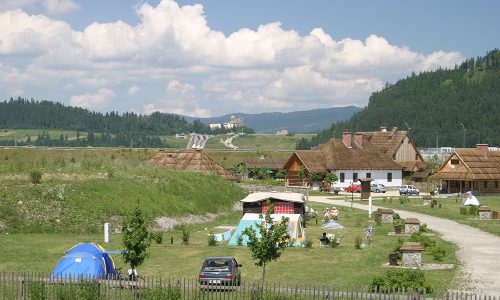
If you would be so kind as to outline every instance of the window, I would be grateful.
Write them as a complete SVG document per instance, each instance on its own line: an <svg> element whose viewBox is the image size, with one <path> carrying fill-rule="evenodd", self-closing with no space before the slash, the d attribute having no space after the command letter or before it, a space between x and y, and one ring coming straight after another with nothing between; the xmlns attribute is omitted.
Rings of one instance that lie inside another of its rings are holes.
<svg viewBox="0 0 500 300"><path fill-rule="evenodd" d="M392 172L388 172L387 175L387 182L392 182Z"/></svg>
<svg viewBox="0 0 500 300"><path fill-rule="evenodd" d="M371 178L371 173L366 173L366 178Z"/></svg>
<svg viewBox="0 0 500 300"><path fill-rule="evenodd" d="M358 173L353 173L353 182L356 182L358 179Z"/></svg>
<svg viewBox="0 0 500 300"><path fill-rule="evenodd" d="M451 165L458 165L459 164L459 160L457 159L451 159L450 161Z"/></svg>
<svg viewBox="0 0 500 300"><path fill-rule="evenodd" d="M495 181L495 188L498 188L499 185L499 181Z"/></svg>
<svg viewBox="0 0 500 300"><path fill-rule="evenodd" d="M484 186L483 184L484 188L486 188L488 187L487 181L484 181Z"/></svg>
<svg viewBox="0 0 500 300"><path fill-rule="evenodd" d="M340 173L340 182L345 182L345 173Z"/></svg>

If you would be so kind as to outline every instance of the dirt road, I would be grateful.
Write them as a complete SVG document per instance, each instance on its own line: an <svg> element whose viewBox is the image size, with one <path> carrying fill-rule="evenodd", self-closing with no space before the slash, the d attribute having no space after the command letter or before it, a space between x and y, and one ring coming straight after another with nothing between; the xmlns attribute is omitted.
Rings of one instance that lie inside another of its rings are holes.
<svg viewBox="0 0 500 300"><path fill-rule="evenodd" d="M469 226L458 223L454 221L439 218L423 214L399 210L395 210L402 218L415 217L419 219L422 223L426 223L430 229L440 234L443 239L455 243L459 248L457 255L462 263L453 284L456 290L474 292L494 297L500 296L500 237L491 234ZM346 202L343 200L334 200L321 196L310 196L308 201L318 202L336 206L351 206L350 202ZM368 210L368 206L361 204L354 204L354 208ZM375 206L372 208L375 210L379 207Z"/></svg>

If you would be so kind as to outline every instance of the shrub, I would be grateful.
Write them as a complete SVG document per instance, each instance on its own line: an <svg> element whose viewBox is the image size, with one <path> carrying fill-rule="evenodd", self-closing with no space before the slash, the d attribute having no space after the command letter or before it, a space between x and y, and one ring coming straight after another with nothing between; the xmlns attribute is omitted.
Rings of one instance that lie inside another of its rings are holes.
<svg viewBox="0 0 500 300"><path fill-rule="evenodd" d="M182 230L182 234L181 238L182 240L182 244L187 245L189 244L190 234L186 227L183 226L181 230Z"/></svg>
<svg viewBox="0 0 500 300"><path fill-rule="evenodd" d="M359 235L358 234L355 238L355 243L354 241L355 249L362 249L361 245L363 240L361 236Z"/></svg>
<svg viewBox="0 0 500 300"><path fill-rule="evenodd" d="M432 288L427 284L424 274L421 270L403 269L389 269L384 276L380 276L373 279L372 284L372 290L379 290L384 287L396 289L403 289L401 288L417 290L428 293L432 292Z"/></svg>
<svg viewBox="0 0 500 300"><path fill-rule="evenodd" d="M157 244L162 244L163 240L163 233L161 232L158 232L154 233L150 233L151 239Z"/></svg>
<svg viewBox="0 0 500 300"><path fill-rule="evenodd" d="M478 215L478 207L479 206L471 205L469 207L469 214L472 215Z"/></svg>
<svg viewBox="0 0 500 300"><path fill-rule="evenodd" d="M208 236L208 246L215 246L217 245L217 241L214 234L211 231L210 234Z"/></svg>
<svg viewBox="0 0 500 300"><path fill-rule="evenodd" d="M427 236L422 235L420 232L414 232L410 237L410 242L418 242L423 246L426 248L431 247L435 245L435 241L431 239Z"/></svg>
<svg viewBox="0 0 500 300"><path fill-rule="evenodd" d="M335 248L339 246L339 244L337 240L337 238L335 235L334 238L330 240L330 246L333 248Z"/></svg>
<svg viewBox="0 0 500 300"><path fill-rule="evenodd" d="M433 199L432 200L430 206L432 208L434 208L437 204L438 203L437 200Z"/></svg>
<svg viewBox="0 0 500 300"><path fill-rule="evenodd" d="M70 160L71 163L76 163L76 161L74 157L73 156Z"/></svg>
<svg viewBox="0 0 500 300"><path fill-rule="evenodd" d="M427 225L428 224L425 223L421 224L419 228L419 232L427 232L428 230Z"/></svg>
<svg viewBox="0 0 500 300"><path fill-rule="evenodd" d="M469 214L468 213L467 207L460 207L460 214L465 215Z"/></svg>
<svg viewBox="0 0 500 300"><path fill-rule="evenodd" d="M41 179L43 174L42 171L38 170L32 170L30 173L31 182L34 184L38 184L41 183Z"/></svg>
<svg viewBox="0 0 500 300"><path fill-rule="evenodd" d="M304 247L308 249L312 248L313 243L311 243L313 242L309 239L305 241L304 246Z"/></svg>
<svg viewBox="0 0 500 300"><path fill-rule="evenodd" d="M399 237L397 240L396 245L394 248L393 252L398 254L398 259L401 259L402 257L402 253L400 248L401 248L404 242L404 240L403 239Z"/></svg>
<svg viewBox="0 0 500 300"><path fill-rule="evenodd" d="M438 261L442 261L443 258L447 255L447 251L443 248L438 246L432 248L431 253L433 256L434 260Z"/></svg>
<svg viewBox="0 0 500 300"><path fill-rule="evenodd" d="M242 246L243 244L243 236L241 233L237 235L236 241L238 246Z"/></svg>

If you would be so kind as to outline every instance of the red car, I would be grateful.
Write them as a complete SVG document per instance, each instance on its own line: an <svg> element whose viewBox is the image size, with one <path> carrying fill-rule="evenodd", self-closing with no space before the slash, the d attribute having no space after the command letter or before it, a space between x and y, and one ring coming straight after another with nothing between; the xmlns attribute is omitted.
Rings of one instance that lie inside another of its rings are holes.
<svg viewBox="0 0 500 300"><path fill-rule="evenodd" d="M347 192L351 192L352 193L356 192L357 193L361 193L361 186L359 185L351 185L345 188L346 193Z"/></svg>

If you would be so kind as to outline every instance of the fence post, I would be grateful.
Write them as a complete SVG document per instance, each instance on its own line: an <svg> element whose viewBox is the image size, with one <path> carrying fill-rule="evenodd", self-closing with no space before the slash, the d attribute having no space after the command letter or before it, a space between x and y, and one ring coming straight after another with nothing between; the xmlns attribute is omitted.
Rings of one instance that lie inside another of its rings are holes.
<svg viewBox="0 0 500 300"><path fill-rule="evenodd" d="M20 284L21 282L21 287L20 291L21 295L20 294L21 298L19 299L24 300L25 294L25 278L24 274L25 273L21 274L21 279Z"/></svg>

